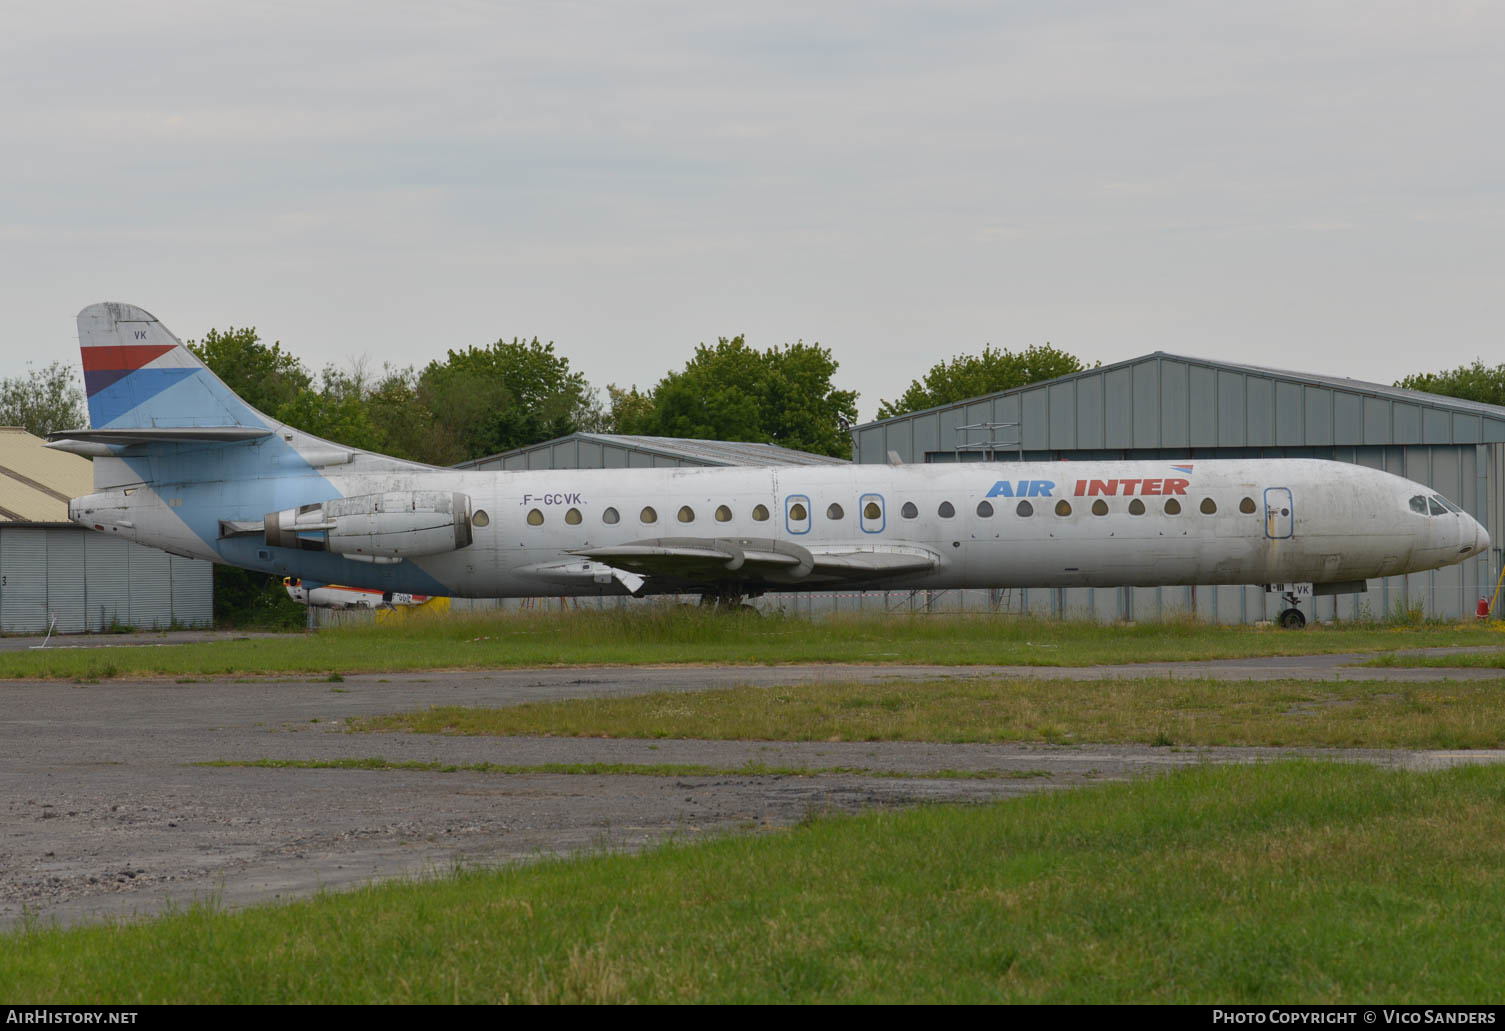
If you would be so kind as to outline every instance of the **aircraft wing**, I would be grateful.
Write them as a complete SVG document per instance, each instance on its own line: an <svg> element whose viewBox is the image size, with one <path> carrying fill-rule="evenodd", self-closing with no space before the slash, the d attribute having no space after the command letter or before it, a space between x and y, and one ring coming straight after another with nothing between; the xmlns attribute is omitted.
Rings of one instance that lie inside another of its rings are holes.
<svg viewBox="0 0 1505 1031"><path fill-rule="evenodd" d="M725 583L785 585L801 582L852 582L933 571L940 557L929 549L913 545L881 545L809 549L788 541L757 538L720 538L680 537L645 539L612 546L574 550L571 554L654 581L680 586Z"/></svg>

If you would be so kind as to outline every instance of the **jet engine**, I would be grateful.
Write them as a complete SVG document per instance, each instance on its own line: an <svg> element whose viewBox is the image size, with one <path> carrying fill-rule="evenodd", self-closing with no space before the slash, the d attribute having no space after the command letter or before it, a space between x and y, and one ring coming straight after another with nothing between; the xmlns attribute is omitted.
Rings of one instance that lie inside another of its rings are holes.
<svg viewBox="0 0 1505 1031"><path fill-rule="evenodd" d="M265 541L269 546L333 552L355 560L378 563L396 563L406 558L433 555L465 548L471 544L470 501L466 494L437 491L396 491L329 500L272 513L264 518Z"/></svg>

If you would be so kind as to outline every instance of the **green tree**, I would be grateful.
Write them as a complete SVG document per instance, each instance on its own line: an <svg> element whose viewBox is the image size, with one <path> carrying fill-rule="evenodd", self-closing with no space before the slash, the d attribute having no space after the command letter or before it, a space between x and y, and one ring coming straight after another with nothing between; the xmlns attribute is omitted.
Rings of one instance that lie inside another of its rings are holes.
<svg viewBox="0 0 1505 1031"><path fill-rule="evenodd" d="M1394 386L1476 401L1489 404L1505 406L1505 364L1489 367L1477 358L1471 365L1464 365L1452 370L1435 373L1419 373L1408 376L1396 382Z"/></svg>
<svg viewBox="0 0 1505 1031"><path fill-rule="evenodd" d="M303 393L312 391L313 378L295 356L281 349L279 341L269 346L261 342L254 326L238 329L231 327L224 331L210 329L202 342L188 341L186 347L209 367L227 386L255 409L276 418L282 406L296 404Z"/></svg>
<svg viewBox="0 0 1505 1031"><path fill-rule="evenodd" d="M432 417L428 438L429 461L449 465L573 433L593 418L594 394L582 374L571 371L568 359L556 353L552 342L512 340L499 340L488 347L448 352L445 362L431 362L417 378L415 396Z"/></svg>
<svg viewBox="0 0 1505 1031"><path fill-rule="evenodd" d="M856 392L835 389L831 380L838 366L826 348L802 342L761 351L748 346L743 336L720 338L715 348L701 344L683 370L667 374L647 395L611 388L612 412L617 432L688 438L760 442L841 457L851 457L851 440L841 424L856 417Z"/></svg>
<svg viewBox="0 0 1505 1031"><path fill-rule="evenodd" d="M1018 387L1080 371L1087 367L1081 360L1046 343L1032 346L1018 353L986 346L980 355L960 355L932 367L921 380L914 381L896 401L882 401L877 417L883 419Z"/></svg>
<svg viewBox="0 0 1505 1031"><path fill-rule="evenodd" d="M40 369L34 369L28 362L26 375L0 380L0 425L19 426L36 435L44 437L53 432L84 427L87 423L84 406L84 394L77 381L71 364L55 361Z"/></svg>

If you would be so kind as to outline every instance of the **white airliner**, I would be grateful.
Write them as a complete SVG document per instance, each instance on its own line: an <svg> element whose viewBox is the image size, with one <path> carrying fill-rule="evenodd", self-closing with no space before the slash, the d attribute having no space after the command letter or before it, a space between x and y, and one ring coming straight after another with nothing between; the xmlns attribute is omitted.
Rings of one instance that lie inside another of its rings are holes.
<svg viewBox="0 0 1505 1031"><path fill-rule="evenodd" d="M94 457L95 493L70 503L70 518L83 526L180 554L301 579L308 585L339 584L393 593L482 597L693 593L728 604L769 591L1279 583L1314 582L1318 594L1362 591L1368 578L1439 568L1480 553L1489 537L1475 520L1425 486L1368 467L1314 460L1163 461L480 472L435 468L341 446L309 435L249 408L150 314L129 304L105 303L88 306L77 316L92 428L57 433L51 446ZM1293 601L1281 622L1304 623Z"/></svg>

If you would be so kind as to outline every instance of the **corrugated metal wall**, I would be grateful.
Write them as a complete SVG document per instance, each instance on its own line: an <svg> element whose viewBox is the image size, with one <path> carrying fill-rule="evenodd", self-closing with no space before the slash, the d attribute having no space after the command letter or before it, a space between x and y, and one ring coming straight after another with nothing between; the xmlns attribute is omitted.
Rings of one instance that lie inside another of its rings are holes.
<svg viewBox="0 0 1505 1031"><path fill-rule="evenodd" d="M108 630L115 627L157 628L212 625L212 563L179 558L154 549L79 528L0 525L0 633L33 633L45 631L54 617L56 633Z"/></svg>
<svg viewBox="0 0 1505 1031"><path fill-rule="evenodd" d="M1380 618L1420 606L1423 615L1449 619L1473 613L1479 597L1492 595L1500 570L1505 531L1505 411L1489 406L1427 396L1371 384L1156 355L1038 385L857 428L857 462L885 462L891 450L906 462L981 461L983 454L955 450L964 437L975 443L978 434L958 434L959 426L989 422L1005 424L997 439L1017 446L999 448L996 460L1197 459L1260 457L1308 457L1350 462L1386 470L1433 487L1480 520L1491 534L1492 551L1459 566L1371 582L1368 594L1318 598L1302 607L1318 619ZM1012 592L1010 608L1033 613L1095 615L1099 618L1144 619L1184 613L1223 623L1250 622L1275 616L1284 604L1258 587L1203 587ZM971 608L982 592L962 592Z"/></svg>

